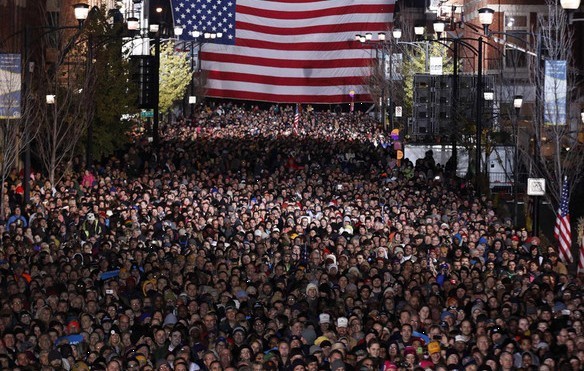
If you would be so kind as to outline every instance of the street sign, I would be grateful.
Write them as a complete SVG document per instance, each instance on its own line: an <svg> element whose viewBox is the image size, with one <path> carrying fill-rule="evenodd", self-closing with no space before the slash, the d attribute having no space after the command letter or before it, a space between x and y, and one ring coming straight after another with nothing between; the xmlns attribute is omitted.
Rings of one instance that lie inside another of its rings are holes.
<svg viewBox="0 0 584 371"><path fill-rule="evenodd" d="M396 106L395 109L395 117L399 117L398 118L402 117L403 109L402 111L402 106Z"/></svg>
<svg viewBox="0 0 584 371"><path fill-rule="evenodd" d="M527 185L527 194L530 196L544 196L546 192L546 183L544 178L528 178Z"/></svg>
<svg viewBox="0 0 584 371"><path fill-rule="evenodd" d="M442 75L443 73L443 62L442 57L430 57L430 61L429 66L430 75Z"/></svg>
<svg viewBox="0 0 584 371"><path fill-rule="evenodd" d="M142 110L141 113L141 117L144 118L152 118L154 116L153 111L154 110Z"/></svg>

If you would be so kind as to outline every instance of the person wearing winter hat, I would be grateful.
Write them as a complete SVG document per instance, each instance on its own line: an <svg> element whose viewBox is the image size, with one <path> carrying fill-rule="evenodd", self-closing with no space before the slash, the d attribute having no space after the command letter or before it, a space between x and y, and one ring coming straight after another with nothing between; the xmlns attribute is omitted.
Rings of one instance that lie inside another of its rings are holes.
<svg viewBox="0 0 584 371"><path fill-rule="evenodd" d="M309 283L306 288L306 295L308 299L312 299L313 300L319 296L318 286L317 285L313 283Z"/></svg>

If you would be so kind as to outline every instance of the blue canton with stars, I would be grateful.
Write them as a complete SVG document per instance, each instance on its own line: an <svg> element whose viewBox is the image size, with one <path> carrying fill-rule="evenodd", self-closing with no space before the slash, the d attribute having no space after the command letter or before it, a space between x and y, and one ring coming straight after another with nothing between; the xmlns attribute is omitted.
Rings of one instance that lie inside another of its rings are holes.
<svg viewBox="0 0 584 371"><path fill-rule="evenodd" d="M236 4L235 0L172 0L173 12L175 26L181 26L184 28L183 33L180 38L184 40L195 39L193 32L198 31L202 33L206 32L217 33L223 33L222 37L212 40L216 43L231 44L235 44L235 22Z"/></svg>

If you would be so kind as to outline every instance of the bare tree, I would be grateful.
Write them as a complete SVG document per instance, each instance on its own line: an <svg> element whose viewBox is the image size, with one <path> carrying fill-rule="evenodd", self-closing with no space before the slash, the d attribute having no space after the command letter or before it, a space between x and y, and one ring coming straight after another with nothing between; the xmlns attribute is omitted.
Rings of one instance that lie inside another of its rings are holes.
<svg viewBox="0 0 584 371"><path fill-rule="evenodd" d="M558 205L560 201L563 181L567 179L572 184L577 184L581 178L584 165L584 154L582 150L582 145L578 143L577 136L580 123L579 110L577 118L573 106L581 104L581 98L575 86L576 71L573 67L573 52L574 42L572 30L569 24L567 14L556 1L546 0L549 10L547 16L539 16L537 36L540 58L536 58L534 72L532 78L537 88L535 114L530 128L533 145L522 150L522 160L526 162L531 170L530 174L546 179L547 191L545 197L553 205ZM566 79L550 79L545 77L544 64L548 61L566 61L567 70Z"/></svg>
<svg viewBox="0 0 584 371"><path fill-rule="evenodd" d="M38 145L37 154L48 174L50 182L54 185L65 173L65 169L76 153L77 146L94 115L95 109L95 80L94 65L88 55L88 49L87 40L82 36L77 38L75 43L59 50L56 58L52 61L43 60L39 68L35 70L34 80L40 83L36 87L35 109L40 113L38 122L39 134L35 143ZM41 99L50 96L54 99Z"/></svg>

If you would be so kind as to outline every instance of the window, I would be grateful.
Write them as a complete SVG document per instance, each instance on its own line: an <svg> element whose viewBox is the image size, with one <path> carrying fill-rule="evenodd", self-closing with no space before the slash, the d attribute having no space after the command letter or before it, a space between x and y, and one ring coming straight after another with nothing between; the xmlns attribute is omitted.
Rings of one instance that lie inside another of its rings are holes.
<svg viewBox="0 0 584 371"><path fill-rule="evenodd" d="M504 60L506 69L522 69L527 68L527 54L526 54L528 31L528 19L526 15L505 15L505 33L504 37L505 41L505 56Z"/></svg>
<svg viewBox="0 0 584 371"><path fill-rule="evenodd" d="M50 28L55 28L59 27L59 17L60 13L57 9L57 11L46 11L46 25ZM59 32L46 32L46 43L47 47L52 48L58 48L59 40Z"/></svg>

